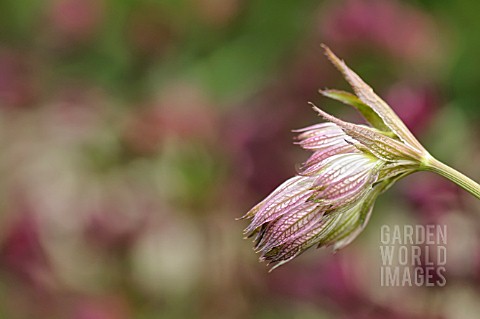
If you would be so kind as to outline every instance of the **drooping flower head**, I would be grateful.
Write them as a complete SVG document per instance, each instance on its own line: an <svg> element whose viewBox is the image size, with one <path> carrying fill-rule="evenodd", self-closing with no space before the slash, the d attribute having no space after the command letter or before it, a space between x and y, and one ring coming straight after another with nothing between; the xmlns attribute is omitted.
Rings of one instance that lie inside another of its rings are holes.
<svg viewBox="0 0 480 319"><path fill-rule="evenodd" d="M342 121L312 105L313 107L327 122L310 126L299 130L298 143L301 147L313 153L302 166L298 175L286 181L252 209L243 218L250 219L250 224L244 231L248 237L255 235L255 250L261 254L261 260L276 264L274 268L291 260L313 245L320 247L331 246L336 250L344 247L359 235L368 221L377 196L388 188L398 179L419 170L430 170L435 171L453 180L446 172L445 167L439 168L442 164L434 159L429 154L392 110L368 85L328 48L324 46L327 57L342 73L353 89L356 95L336 90L320 90L323 95L352 106L362 113L371 126L359 125Z"/></svg>

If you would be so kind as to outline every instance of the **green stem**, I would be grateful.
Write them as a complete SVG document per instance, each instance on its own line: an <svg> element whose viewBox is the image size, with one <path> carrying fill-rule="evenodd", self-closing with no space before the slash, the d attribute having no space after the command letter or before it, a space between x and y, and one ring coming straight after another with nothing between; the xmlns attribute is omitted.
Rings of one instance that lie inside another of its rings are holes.
<svg viewBox="0 0 480 319"><path fill-rule="evenodd" d="M454 169L432 157L430 157L426 163L424 169L430 171L437 173L443 176L461 187L479 199L480 199L480 185L468 177Z"/></svg>

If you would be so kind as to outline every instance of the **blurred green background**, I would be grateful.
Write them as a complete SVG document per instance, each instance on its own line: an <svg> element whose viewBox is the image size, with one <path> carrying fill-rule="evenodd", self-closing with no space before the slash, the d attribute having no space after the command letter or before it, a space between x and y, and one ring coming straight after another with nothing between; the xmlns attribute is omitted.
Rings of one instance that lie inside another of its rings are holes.
<svg viewBox="0 0 480 319"><path fill-rule="evenodd" d="M316 90L323 87L348 88L323 55L319 44L326 43L383 96L434 155L480 181L480 107L478 94L480 87L480 2L472 0L447 1L343 0L318 1L230 0L19 0L2 0L0 10L0 318L71 318L75 319L186 318L477 318L480 311L480 205L468 194L430 173L419 173L405 179L379 199L369 226L353 244L334 255L328 250L313 250L269 274L266 265L258 263L250 241L241 239L246 222L235 220L297 170L295 166L309 156L293 144L291 130L320 121L307 104L311 100L334 114L353 121L361 120L349 109L320 97ZM446 287L380 287L380 227L384 224L444 224L448 226L448 258Z"/></svg>

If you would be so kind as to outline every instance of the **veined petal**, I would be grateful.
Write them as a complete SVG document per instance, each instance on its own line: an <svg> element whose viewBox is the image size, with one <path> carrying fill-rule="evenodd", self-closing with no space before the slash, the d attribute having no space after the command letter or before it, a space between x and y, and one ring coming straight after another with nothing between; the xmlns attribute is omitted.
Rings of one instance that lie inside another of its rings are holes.
<svg viewBox="0 0 480 319"><path fill-rule="evenodd" d="M334 156L332 158L323 170L315 179L314 185L318 191L313 194L312 199L319 201L332 208L336 208L347 204L361 196L377 179L379 169L385 162L377 160L361 153L359 154L345 154Z"/></svg>
<svg viewBox="0 0 480 319"><path fill-rule="evenodd" d="M352 145L344 141L334 145L329 145L329 146L317 151L303 164L302 169L300 174L306 176L311 176L320 172L326 164L327 159L331 158L336 155L351 153L352 154L359 153L359 150Z"/></svg>
<svg viewBox="0 0 480 319"><path fill-rule="evenodd" d="M365 224L369 216L362 216L360 208L362 207L362 200L354 203L355 204L323 216L322 220L317 223L306 232L293 240L287 242L279 248L271 250L269 254L264 259L277 264L270 270L272 270L296 257L314 245L325 246L330 243L329 238L346 238L352 234L356 237L362 231L357 229Z"/></svg>
<svg viewBox="0 0 480 319"><path fill-rule="evenodd" d="M262 259L272 263L278 263L270 270L272 270L296 257L312 246L318 244L319 247L324 246L334 245L334 250L341 249L347 245L361 233L369 219L375 201L378 195L388 188L397 179L392 179L383 181L377 184L364 193L362 197L353 202L349 205L339 208L325 215L320 219L312 223L296 236L284 241L281 245L273 247L263 255Z"/></svg>
<svg viewBox="0 0 480 319"><path fill-rule="evenodd" d="M319 239L318 244L320 246L329 246L336 243L345 238L353 235L350 241L342 243L337 249L343 247L356 237L362 230L361 226L368 220L369 214L373 206L372 203L363 201L359 201L348 210L338 215L337 220L336 227Z"/></svg>
<svg viewBox="0 0 480 319"><path fill-rule="evenodd" d="M361 153L351 153L347 154L341 154L333 156L329 159L328 165L326 166L324 170L317 178L314 184L330 184L335 182L349 177L353 175L358 172L370 171L376 164L378 160Z"/></svg>
<svg viewBox="0 0 480 319"><path fill-rule="evenodd" d="M305 202L293 212L287 215L285 215L268 225L266 230L263 236L260 240L257 245L258 250L265 253L276 247L282 246L285 242L291 241L305 233L316 223L322 218L323 213L316 203L309 202Z"/></svg>
<svg viewBox="0 0 480 319"><path fill-rule="evenodd" d="M372 189L361 202L362 203L356 219L351 220L340 226L339 228L343 228L343 232L339 232L335 235L328 239L328 242L319 243L319 246L326 245L326 246L333 245L333 250L336 251L343 248L353 241L363 230L368 222L370 217L377 197L394 183L396 179L389 179L375 185Z"/></svg>
<svg viewBox="0 0 480 319"><path fill-rule="evenodd" d="M377 172L361 172L356 175L354 175L330 186L318 195L318 197L324 198L324 203L329 205L330 208L337 208L348 204L362 196L364 192L368 191L372 184L377 180L378 176Z"/></svg>
<svg viewBox="0 0 480 319"><path fill-rule="evenodd" d="M269 252L264 255L263 259L268 261L270 263L277 263L270 271L293 259L318 242L318 238L332 230L338 221L338 217L334 219L335 215L330 214L324 216L320 221L313 225L309 230L280 246L270 250Z"/></svg>
<svg viewBox="0 0 480 319"><path fill-rule="evenodd" d="M320 150L330 146L335 145L339 143L345 143L344 140L346 136L345 132L338 126L330 122L325 123L321 123L324 125L315 125L296 131L300 133L297 138L300 142L295 142L305 149L312 150Z"/></svg>
<svg viewBox="0 0 480 319"><path fill-rule="evenodd" d="M378 180L385 180L390 179L399 175L402 175L406 173L413 172L414 172L416 168L416 164L411 162L405 161L404 162L400 161L401 162L395 162L387 163L383 166L379 172Z"/></svg>
<svg viewBox="0 0 480 319"><path fill-rule="evenodd" d="M309 208L311 206L319 206L316 204L314 205L308 202L309 198L311 197L311 193L306 193L306 192L301 195L297 196L294 203L290 205L286 208L281 211L281 214L273 215L267 217L265 222L262 220L256 222L252 222L249 228L255 228L257 229L265 224L267 228L265 231L267 231L270 225L274 223L280 219L290 215L294 214L300 210ZM262 235L259 237L263 237L263 233Z"/></svg>
<svg viewBox="0 0 480 319"><path fill-rule="evenodd" d="M262 201L249 210L245 215L240 218L241 219L250 219L255 217L255 216L258 212L264 205L266 201L270 199L274 196L290 186L301 179L300 175L294 177L289 179L276 188L275 190Z"/></svg>
<svg viewBox="0 0 480 319"><path fill-rule="evenodd" d="M298 236L294 239L289 241L278 247L273 248L262 256L262 259L267 261L270 263L277 263L270 271L291 260L299 255L314 244L306 245L309 239L316 235L316 228L314 227L308 231L300 236Z"/></svg>
<svg viewBox="0 0 480 319"><path fill-rule="evenodd" d="M421 160L421 154L407 145L401 142L386 136L368 127L345 122L325 112L317 107L312 103L310 103L319 114L327 120L336 124L342 128L346 134L352 137L364 146L373 154L379 158L389 161L400 160L402 159Z"/></svg>
<svg viewBox="0 0 480 319"><path fill-rule="evenodd" d="M289 211L290 207L297 205L299 201L305 200L307 198L313 193L311 187L313 179L307 177L297 176L290 179L281 185L261 203L253 208L256 210L250 225L245 230L245 234L251 235L263 224L269 222L278 218ZM247 215L251 215L248 212Z"/></svg>
<svg viewBox="0 0 480 319"><path fill-rule="evenodd" d="M343 131L334 135L318 135L309 137L301 141L296 143L305 149L310 150L320 150L332 146L337 145L344 142L345 133Z"/></svg>
<svg viewBox="0 0 480 319"><path fill-rule="evenodd" d="M293 132L302 133L304 133L299 135L300 138L304 135L308 137L310 133L311 134L316 134L319 132L323 132L321 131L327 132L331 130L336 131L338 131L339 127L333 123L329 122L323 122L299 129L292 130Z"/></svg>

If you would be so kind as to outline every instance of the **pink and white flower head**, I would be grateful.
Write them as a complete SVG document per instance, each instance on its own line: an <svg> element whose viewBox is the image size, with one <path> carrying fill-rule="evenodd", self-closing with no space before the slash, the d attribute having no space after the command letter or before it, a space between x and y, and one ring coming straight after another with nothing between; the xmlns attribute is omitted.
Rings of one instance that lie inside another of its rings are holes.
<svg viewBox="0 0 480 319"><path fill-rule="evenodd" d="M387 189L398 179L419 170L429 170L434 171L450 179L479 197L480 191L472 192L473 184L468 185L465 181L475 183L462 175L465 179L463 185L452 177L452 169L434 159L417 140L405 125L385 102L356 74L342 61L335 56L328 48L324 47L328 58L343 74L357 95L335 90L322 90L322 94L352 106L359 110L371 126L359 125L342 121L317 108L313 107L327 122L310 126L299 131L298 144L305 149L313 152L309 159L304 163L298 175L286 181L247 213L243 218L250 219L250 224L244 231L248 237L255 235L255 250L261 254L260 260L276 264L274 268L291 260L313 245L320 247L333 246L334 251L344 247L359 235L368 221L377 196Z"/></svg>

